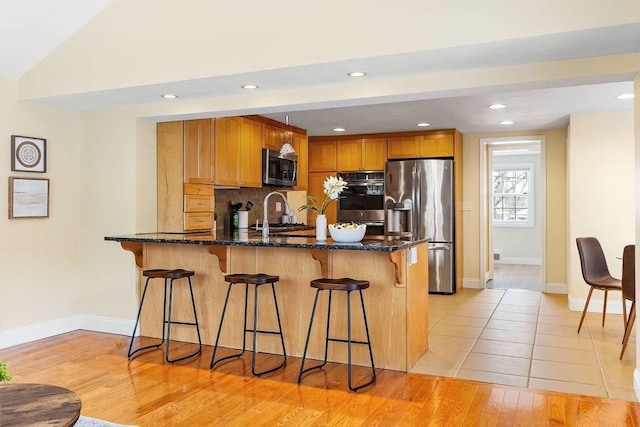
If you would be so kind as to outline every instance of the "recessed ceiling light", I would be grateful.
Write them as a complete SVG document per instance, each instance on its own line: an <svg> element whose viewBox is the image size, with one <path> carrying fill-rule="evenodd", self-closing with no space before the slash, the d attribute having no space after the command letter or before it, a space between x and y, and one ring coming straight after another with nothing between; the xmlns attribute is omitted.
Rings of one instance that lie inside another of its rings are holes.
<svg viewBox="0 0 640 427"><path fill-rule="evenodd" d="M420 127L426 127L430 126L430 123L422 122L421 123L417 123L417 126Z"/></svg>
<svg viewBox="0 0 640 427"><path fill-rule="evenodd" d="M362 77L366 76L366 73L361 71L353 71L346 74L350 77Z"/></svg>
<svg viewBox="0 0 640 427"><path fill-rule="evenodd" d="M632 99L634 98L634 94L632 93L626 93L624 94L619 95L615 98L622 100L628 99Z"/></svg>
<svg viewBox="0 0 640 427"><path fill-rule="evenodd" d="M346 129L341 127L337 127L333 129L333 131L338 132L345 132L346 130Z"/></svg>
<svg viewBox="0 0 640 427"><path fill-rule="evenodd" d="M178 98L178 95L172 94L164 94L160 96L166 99L173 99Z"/></svg>
<svg viewBox="0 0 640 427"><path fill-rule="evenodd" d="M504 125L510 125L514 124L514 121L509 120L506 120L499 122L499 124Z"/></svg>
<svg viewBox="0 0 640 427"><path fill-rule="evenodd" d="M488 108L493 109L501 109L506 107L506 105L504 104L492 104L488 106Z"/></svg>
<svg viewBox="0 0 640 427"><path fill-rule="evenodd" d="M240 86L244 89L258 89L259 87L258 85L252 84L247 84Z"/></svg>

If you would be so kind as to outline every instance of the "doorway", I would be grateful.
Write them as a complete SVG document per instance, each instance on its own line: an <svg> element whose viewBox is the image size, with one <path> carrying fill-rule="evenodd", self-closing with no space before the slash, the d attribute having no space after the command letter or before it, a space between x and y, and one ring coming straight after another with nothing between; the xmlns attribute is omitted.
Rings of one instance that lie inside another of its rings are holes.
<svg viewBox="0 0 640 427"><path fill-rule="evenodd" d="M546 292L545 245L545 166L544 157L545 141L543 136L535 137L481 138L481 199L483 203L481 214L481 287L501 289L522 289Z"/></svg>

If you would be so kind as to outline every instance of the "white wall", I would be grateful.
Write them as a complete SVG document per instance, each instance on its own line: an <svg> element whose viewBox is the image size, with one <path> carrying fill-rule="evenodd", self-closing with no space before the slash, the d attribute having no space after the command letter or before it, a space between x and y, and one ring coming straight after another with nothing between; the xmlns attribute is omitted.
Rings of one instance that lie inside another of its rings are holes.
<svg viewBox="0 0 640 427"><path fill-rule="evenodd" d="M605 253L610 272L616 277L621 277L621 261L616 257L621 257L624 245L635 243L635 184L634 111L629 111L616 112L572 114L570 118L570 129L567 146L568 170L568 273L568 283L571 309L582 310L588 289L582 278L579 258L575 242L576 237L593 236L599 239ZM592 297L593 310L601 310L603 293L599 292ZM621 300L615 296L609 299L609 306L621 311Z"/></svg>
<svg viewBox="0 0 640 427"><path fill-rule="evenodd" d="M511 226L493 226L493 250L502 250L501 263L520 264L540 264L541 256L541 233L542 197L540 193L542 189L542 177L540 155L510 155L506 156L498 155L493 157L493 166L500 166L514 164L533 164L533 179L534 202L533 207L534 223L533 227Z"/></svg>

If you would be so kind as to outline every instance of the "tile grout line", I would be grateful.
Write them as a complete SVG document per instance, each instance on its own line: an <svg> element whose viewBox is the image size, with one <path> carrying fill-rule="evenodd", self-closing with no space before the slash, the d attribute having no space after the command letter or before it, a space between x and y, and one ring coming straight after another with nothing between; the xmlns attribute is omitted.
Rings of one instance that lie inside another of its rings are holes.
<svg viewBox="0 0 640 427"><path fill-rule="evenodd" d="M537 332L539 327L542 304L542 292L540 292L540 298L538 307L538 311L536 319L536 324L534 332L534 337L531 349L531 352L529 360L529 368L527 378L527 388L532 388L530 387L531 379L531 373L533 362L534 353L537 339Z"/></svg>

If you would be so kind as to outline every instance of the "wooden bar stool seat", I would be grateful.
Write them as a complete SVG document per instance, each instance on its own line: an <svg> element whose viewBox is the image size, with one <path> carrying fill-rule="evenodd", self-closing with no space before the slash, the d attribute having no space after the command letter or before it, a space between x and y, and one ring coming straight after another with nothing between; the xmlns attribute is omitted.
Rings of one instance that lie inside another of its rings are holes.
<svg viewBox="0 0 640 427"><path fill-rule="evenodd" d="M332 279L325 278L312 280L309 285L317 290L316 291L300 369L298 377L298 383L300 383L303 375L312 370L319 369L325 366L327 362L328 350L328 345L329 341L347 343L348 347L348 385L350 390L357 391L374 383L376 379L376 374L372 351L366 314L362 291L370 286L368 281L348 278ZM325 290L329 290L329 295L327 309L327 319L324 358L323 362L314 366L304 368L310 338L312 330L313 322L320 292ZM339 291L346 292L347 310L347 339L332 337L330 333L331 304L333 291ZM352 382L352 363L351 356L352 352L351 348L352 344L359 344L368 346L371 363L372 376L370 380L364 384L354 386ZM358 291L362 308L363 317L366 334L366 341L358 340L353 340L351 336L351 302L350 294L354 291Z"/></svg>
<svg viewBox="0 0 640 427"><path fill-rule="evenodd" d="M166 334L166 341L165 360L170 363L173 363L193 357L200 354L202 350L202 344L196 310L194 295L191 282L191 276L195 275L194 271L179 269L170 270L168 269L152 269L143 271L143 276L147 277L143 291L133 332L131 338L128 353L129 361L139 353L145 350L159 348L165 341L165 332ZM151 279L164 279L164 284L162 339L158 343L142 347L132 351L134 338L138 327L148 287ZM198 340L198 349L193 353L173 359L170 358L170 338L172 325L181 325L192 326L196 328ZM174 280L179 280L185 278L188 280L189 289L194 322L176 321L172 317ZM167 290L169 289L169 298L167 302Z"/></svg>
<svg viewBox="0 0 640 427"><path fill-rule="evenodd" d="M225 360L242 356L246 350L246 333L252 333L252 375L259 376L273 372L285 366L287 357L278 306L276 293L274 284L279 281L279 276L268 275L263 273L253 274L236 273L225 276L225 281L229 283L225 300L218 328L216 339L210 364L210 369ZM245 284L243 339L241 351L233 354L216 359L217 350L232 287L237 284ZM257 338L258 334L279 335L281 343L283 360L280 364L272 368L257 372L256 369ZM260 286L270 284L272 292L278 326L278 331L268 330L263 330L258 328L258 293ZM249 285L254 285L253 327L250 330L247 326L248 310L248 291Z"/></svg>

